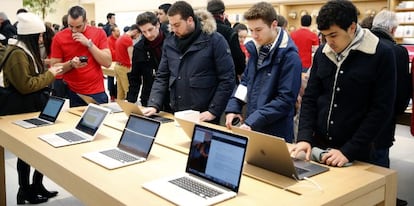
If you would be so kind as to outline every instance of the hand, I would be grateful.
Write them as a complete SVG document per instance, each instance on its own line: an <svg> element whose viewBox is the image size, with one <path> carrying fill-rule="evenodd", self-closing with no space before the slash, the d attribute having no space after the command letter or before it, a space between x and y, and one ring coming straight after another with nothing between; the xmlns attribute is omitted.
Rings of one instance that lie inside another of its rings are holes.
<svg viewBox="0 0 414 206"><path fill-rule="evenodd" d="M200 114L200 121L210 121L215 119L217 117L208 111L206 111L201 113Z"/></svg>
<svg viewBox="0 0 414 206"><path fill-rule="evenodd" d="M48 69L54 76L55 76L60 73L62 72L62 66L54 66Z"/></svg>
<svg viewBox="0 0 414 206"><path fill-rule="evenodd" d="M73 57L71 61L72 61L72 68L81 68L86 66L87 64L87 62L81 62L79 58L80 57L74 56L76 57Z"/></svg>
<svg viewBox="0 0 414 206"><path fill-rule="evenodd" d="M308 142L302 141L301 141L294 145L294 146L290 151L291 156L295 158L298 156L299 152L304 151L306 154L305 158L308 162L310 160L311 152L311 146Z"/></svg>
<svg viewBox="0 0 414 206"><path fill-rule="evenodd" d="M243 119L241 115L239 114L232 113L228 113L226 116L226 122L225 124L228 129L231 129L233 119L238 118L239 118L240 122L243 122Z"/></svg>
<svg viewBox="0 0 414 206"><path fill-rule="evenodd" d="M326 164L327 165L341 167L350 161L343 155L343 154L340 150L334 149L330 149L327 153L323 154L322 159L321 157L321 162Z"/></svg>
<svg viewBox="0 0 414 206"><path fill-rule="evenodd" d="M149 116L153 115L157 112L156 108L152 107L147 107L143 109L142 110L144 116Z"/></svg>
<svg viewBox="0 0 414 206"><path fill-rule="evenodd" d="M245 124L242 124L240 127L240 128L250 131L252 130L251 127Z"/></svg>
<svg viewBox="0 0 414 206"><path fill-rule="evenodd" d="M72 36L73 40L77 41L78 42L79 42L86 47L88 47L89 42L88 38L87 38L82 34L84 33L78 32L74 33L72 33Z"/></svg>

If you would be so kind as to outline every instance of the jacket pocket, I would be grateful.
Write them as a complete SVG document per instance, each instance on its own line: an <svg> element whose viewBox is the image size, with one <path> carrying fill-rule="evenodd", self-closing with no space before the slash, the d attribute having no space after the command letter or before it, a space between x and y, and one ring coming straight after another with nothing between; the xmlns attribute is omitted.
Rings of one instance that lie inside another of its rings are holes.
<svg viewBox="0 0 414 206"><path fill-rule="evenodd" d="M192 109L202 111L204 111L208 109L210 102L214 95L216 90L217 84L217 80L215 76L206 76L202 77L191 77L189 82L190 88L190 93L191 99Z"/></svg>

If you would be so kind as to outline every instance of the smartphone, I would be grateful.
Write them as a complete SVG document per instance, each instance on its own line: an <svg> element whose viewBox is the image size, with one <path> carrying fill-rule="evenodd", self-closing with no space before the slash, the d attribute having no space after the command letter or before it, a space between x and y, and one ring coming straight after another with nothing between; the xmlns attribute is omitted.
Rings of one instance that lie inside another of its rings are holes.
<svg viewBox="0 0 414 206"><path fill-rule="evenodd" d="M85 63L87 63L88 59L88 57L86 56L79 56L79 58L80 62Z"/></svg>

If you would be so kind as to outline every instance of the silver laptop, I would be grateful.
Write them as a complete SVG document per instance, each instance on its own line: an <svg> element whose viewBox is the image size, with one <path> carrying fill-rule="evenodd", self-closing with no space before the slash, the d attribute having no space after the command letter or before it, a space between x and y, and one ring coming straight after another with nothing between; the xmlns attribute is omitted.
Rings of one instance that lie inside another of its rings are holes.
<svg viewBox="0 0 414 206"><path fill-rule="evenodd" d="M85 103L89 104L91 103L99 105L108 109L110 109L111 113L119 113L123 111L119 106L117 103L113 102L101 104L99 104L96 100L89 96L77 93L77 94Z"/></svg>
<svg viewBox="0 0 414 206"><path fill-rule="evenodd" d="M243 135L249 137L249 145L247 150L246 159L247 163L258 167L266 169L284 176L299 180L316 175L329 170L330 169L304 160L291 157L286 143L284 139L263 133L247 130L232 126L232 130L234 133Z"/></svg>
<svg viewBox="0 0 414 206"><path fill-rule="evenodd" d="M242 173L243 165L248 139L242 136L214 129L200 125L195 125L190 149L187 162L186 173L149 182L141 185L146 189L178 205L212 205L236 196L239 189Z"/></svg>
<svg viewBox="0 0 414 206"><path fill-rule="evenodd" d="M160 122L156 121L140 116L130 115L127 123L124 129L121 137L117 147L104 150L87 153L83 155L83 157L96 163L108 169L113 169L137 163L145 161L149 155L151 149L155 139L157 133L160 126Z"/></svg>
<svg viewBox="0 0 414 206"><path fill-rule="evenodd" d="M116 102L125 113L128 116L132 113L143 116L144 115L142 111L138 105L136 105L136 104L121 100L116 100ZM147 118L153 119L162 123L164 123L173 122L174 120L172 119L156 115L152 115Z"/></svg>
<svg viewBox="0 0 414 206"><path fill-rule="evenodd" d="M105 118L110 112L110 110L94 104L89 104L76 126L73 130L56 133L52 134L48 134L39 136L39 138L45 141L55 147L58 147L70 145L86 142L92 141L96 136L99 128L102 124Z"/></svg>
<svg viewBox="0 0 414 206"><path fill-rule="evenodd" d="M62 98L57 97L53 96L50 96L45 106L41 112L39 116L39 117L21 120L20 120L13 122L13 123L18 125L24 128L32 128L49 125L54 124L65 102L66 101Z"/></svg>

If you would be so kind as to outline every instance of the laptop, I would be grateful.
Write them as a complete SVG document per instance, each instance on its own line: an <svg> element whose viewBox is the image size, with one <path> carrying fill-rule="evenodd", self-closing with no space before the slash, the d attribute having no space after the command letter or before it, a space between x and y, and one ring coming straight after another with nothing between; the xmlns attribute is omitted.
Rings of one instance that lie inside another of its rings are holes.
<svg viewBox="0 0 414 206"><path fill-rule="evenodd" d="M309 177L328 171L329 168L303 160L302 159L292 158L289 151L286 143L284 139L270 135L258 132L246 130L238 127L232 126L231 128L234 133L243 135L249 137L249 145L247 150L246 159L247 163L258 167L266 169L284 176L298 180L302 180L306 177Z"/></svg>
<svg viewBox="0 0 414 206"><path fill-rule="evenodd" d="M236 196L239 189L245 155L248 139L242 136L218 130L200 125L195 125L186 167L186 173L149 182L142 185L142 187L178 205L210 205L215 204Z"/></svg>
<svg viewBox="0 0 414 206"><path fill-rule="evenodd" d="M111 113L119 113L123 111L118 105L118 104L112 102L103 104L100 104L93 99L92 97L85 95L77 93L77 94L84 102L88 104L92 103L94 104L101 105L103 107L110 109Z"/></svg>
<svg viewBox="0 0 414 206"><path fill-rule="evenodd" d="M86 142L92 141L96 137L98 129L102 124L105 118L110 112L110 110L94 104L89 104L76 126L73 130L60 132L59 133L49 134L39 136L39 138L55 147L59 147L81 143Z"/></svg>
<svg viewBox="0 0 414 206"><path fill-rule="evenodd" d="M53 96L50 96L45 106L38 117L34 118L27 119L15 121L13 123L18 125L24 128L34 128L42 126L50 125L54 124L65 102L65 99Z"/></svg>
<svg viewBox="0 0 414 206"><path fill-rule="evenodd" d="M157 133L160 126L160 122L147 118L142 116L130 115L119 142L116 148L112 148L104 150L87 153L83 155L83 157L104 167L108 169L113 169L137 163L145 161L149 155L151 149L155 139Z"/></svg>
<svg viewBox="0 0 414 206"><path fill-rule="evenodd" d="M136 104L121 100L116 100L116 102L125 113L128 116L132 113L139 115L144 116L142 111L138 105L136 105ZM168 118L163 117L156 115L152 115L147 118L153 119L162 123L174 122L173 121L175 120Z"/></svg>
<svg viewBox="0 0 414 206"><path fill-rule="evenodd" d="M196 122L183 118L175 117L175 119L184 132L185 132L186 136L191 139L192 137L192 136Z"/></svg>

